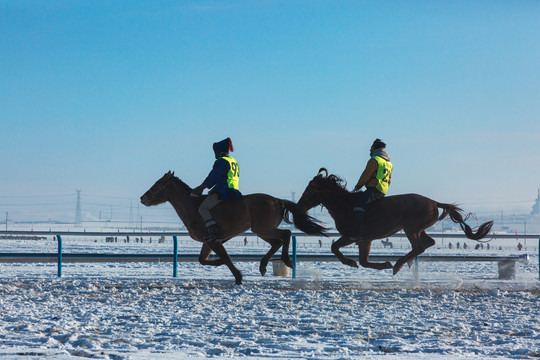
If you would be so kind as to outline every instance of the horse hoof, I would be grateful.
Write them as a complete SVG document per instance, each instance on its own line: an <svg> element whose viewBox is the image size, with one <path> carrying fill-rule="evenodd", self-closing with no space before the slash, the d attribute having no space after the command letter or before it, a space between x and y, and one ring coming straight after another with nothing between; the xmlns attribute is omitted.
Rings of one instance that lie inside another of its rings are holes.
<svg viewBox="0 0 540 360"><path fill-rule="evenodd" d="M237 273L239 274L235 274L235 281L236 285L240 285L242 284L242 280L243 278L241 273Z"/></svg>
<svg viewBox="0 0 540 360"><path fill-rule="evenodd" d="M286 266L292 269L294 269L294 265L292 261L289 259L283 260L282 258L282 260Z"/></svg>
<svg viewBox="0 0 540 360"><path fill-rule="evenodd" d="M267 272L266 267L262 267L261 265L260 270L261 276L265 276L266 272Z"/></svg>

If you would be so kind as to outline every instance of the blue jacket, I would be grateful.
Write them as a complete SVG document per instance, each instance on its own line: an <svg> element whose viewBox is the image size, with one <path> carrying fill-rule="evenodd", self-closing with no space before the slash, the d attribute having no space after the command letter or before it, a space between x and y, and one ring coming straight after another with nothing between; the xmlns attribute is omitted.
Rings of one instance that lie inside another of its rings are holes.
<svg viewBox="0 0 540 360"><path fill-rule="evenodd" d="M213 189L209 192L212 193L217 192L221 200L230 200L239 198L242 196L241 192L235 189L229 188L227 182L227 174L230 169L230 165L228 161L224 159L220 158L214 162L213 168L203 183L207 189Z"/></svg>

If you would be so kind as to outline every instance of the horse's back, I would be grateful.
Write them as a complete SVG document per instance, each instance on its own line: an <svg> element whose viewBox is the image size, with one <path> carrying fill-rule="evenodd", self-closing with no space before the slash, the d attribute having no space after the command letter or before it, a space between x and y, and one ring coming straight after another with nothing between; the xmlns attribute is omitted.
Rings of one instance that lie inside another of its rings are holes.
<svg viewBox="0 0 540 360"><path fill-rule="evenodd" d="M379 200L389 202L397 202L412 201L417 202L421 201L424 202L429 201L433 201L433 200L425 196L419 194L413 193L410 193L406 194L400 194L396 195L386 196Z"/></svg>
<svg viewBox="0 0 540 360"><path fill-rule="evenodd" d="M390 196L374 201L366 211L366 224L370 224L369 229L365 229L375 238L379 238L396 232L403 228L423 226L425 224L430 224L435 222L438 217L437 203L431 199L418 194L410 193L412 194L403 194Z"/></svg>
<svg viewBox="0 0 540 360"><path fill-rule="evenodd" d="M250 228L254 221L260 221L265 218L269 218L273 222L281 222L283 212L280 202L280 200L270 195L261 193L250 194L245 195L238 199L224 201L217 205L213 211L215 213L216 221L219 217L221 221L232 222L238 221L247 224Z"/></svg>
<svg viewBox="0 0 540 360"><path fill-rule="evenodd" d="M373 202L370 206L373 210L386 209L393 209L402 211L406 211L417 210L427 208L433 209L433 207L437 207L435 201L425 196L413 193L403 194L388 196L382 198Z"/></svg>

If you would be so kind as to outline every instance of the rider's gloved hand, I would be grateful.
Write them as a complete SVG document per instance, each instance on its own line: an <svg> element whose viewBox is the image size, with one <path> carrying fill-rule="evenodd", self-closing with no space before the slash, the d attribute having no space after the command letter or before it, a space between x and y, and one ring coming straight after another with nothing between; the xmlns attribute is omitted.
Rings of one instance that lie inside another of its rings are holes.
<svg viewBox="0 0 540 360"><path fill-rule="evenodd" d="M352 192L356 192L360 190L361 186L356 185L353 189Z"/></svg>
<svg viewBox="0 0 540 360"><path fill-rule="evenodd" d="M205 187L204 185L200 185L192 190L190 194L193 197L197 197L201 196L202 193Z"/></svg>

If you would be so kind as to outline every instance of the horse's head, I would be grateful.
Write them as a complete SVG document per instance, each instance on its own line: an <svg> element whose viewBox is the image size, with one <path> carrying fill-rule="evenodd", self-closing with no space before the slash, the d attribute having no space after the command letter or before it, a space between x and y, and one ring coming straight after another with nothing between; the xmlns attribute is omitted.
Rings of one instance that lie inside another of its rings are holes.
<svg viewBox="0 0 540 360"><path fill-rule="evenodd" d="M309 183L303 193L298 203L299 207L306 211L322 203L322 194L326 189L325 185L325 181L328 177L328 172L326 168L321 168L318 173ZM324 172L327 175L323 175Z"/></svg>
<svg viewBox="0 0 540 360"><path fill-rule="evenodd" d="M160 179L143 195L142 195L140 199L142 204L146 206L150 206L157 205L163 203L167 200L167 186L169 182L174 176L174 172L169 171Z"/></svg>

